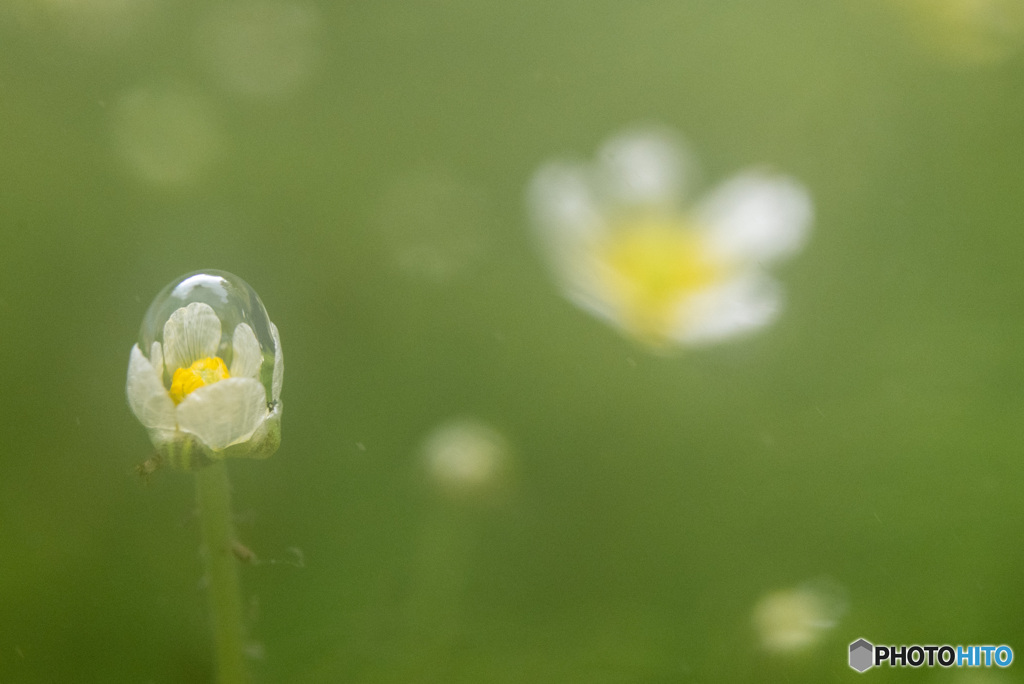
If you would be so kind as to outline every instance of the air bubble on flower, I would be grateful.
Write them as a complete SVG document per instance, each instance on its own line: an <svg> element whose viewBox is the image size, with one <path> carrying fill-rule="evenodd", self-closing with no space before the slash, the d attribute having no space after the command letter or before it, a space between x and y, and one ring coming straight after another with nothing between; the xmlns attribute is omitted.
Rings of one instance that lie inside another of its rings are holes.
<svg viewBox="0 0 1024 684"><path fill-rule="evenodd" d="M235 456L266 458L276 451L280 441L281 393L284 366L280 337L257 294L242 279L227 272L209 270L184 275L171 283L153 300L142 323L138 343L131 349L126 392L132 411L148 431L155 448L169 463L186 469L201 466L206 460Z"/></svg>
<svg viewBox="0 0 1024 684"><path fill-rule="evenodd" d="M462 418L449 421L435 428L424 441L423 452L428 471L434 480L443 488L453 493L479 491L499 485L508 467L508 448L505 440L499 432L490 426L473 419Z"/></svg>
<svg viewBox="0 0 1024 684"><path fill-rule="evenodd" d="M765 267L796 254L804 245L813 215L811 199L803 185L788 176L758 168L744 170L695 203L685 202L695 167L681 139L665 129L635 129L615 137L605 144L592 164L552 162L539 169L530 185L528 199L541 244L568 298L633 337L654 347L711 343L762 328L776 319L782 309L782 289L765 271Z"/></svg>
<svg viewBox="0 0 1024 684"><path fill-rule="evenodd" d="M806 650L818 643L828 631L834 628L847 609L846 591L831 579L821 578L806 582L795 588L773 591L761 597L754 607L752 621L761 647L767 651L777 653L794 653Z"/></svg>
<svg viewBox="0 0 1024 684"><path fill-rule="evenodd" d="M313 8L298 3L276 2L242 2L214 6L203 22L198 33L200 57L225 88L239 95L264 98L284 96L293 93L309 80L319 59L320 20Z"/></svg>
<svg viewBox="0 0 1024 684"><path fill-rule="evenodd" d="M204 98L191 89L170 85L142 86L119 96L113 111L113 138L117 150L132 171L142 179L155 185L168 188L186 186L197 181L202 174L218 157L222 148L222 139L212 108Z"/></svg>

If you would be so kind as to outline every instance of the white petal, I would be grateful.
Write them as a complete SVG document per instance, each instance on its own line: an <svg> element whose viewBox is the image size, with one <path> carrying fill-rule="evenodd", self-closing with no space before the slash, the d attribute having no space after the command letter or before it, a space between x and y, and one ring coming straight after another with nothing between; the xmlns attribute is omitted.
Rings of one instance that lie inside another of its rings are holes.
<svg viewBox="0 0 1024 684"><path fill-rule="evenodd" d="M241 323L235 327L232 340L233 350L233 356L229 373L231 377L239 377L258 378L263 359L259 343L249 324Z"/></svg>
<svg viewBox="0 0 1024 684"><path fill-rule="evenodd" d="M246 441L268 415L265 389L259 381L251 378L229 378L200 388L187 395L177 408L178 425L181 430L196 435L211 449L222 449L233 444Z"/></svg>
<svg viewBox="0 0 1024 684"><path fill-rule="evenodd" d="M171 372L180 368L186 368L199 359L215 356L219 347L221 335L221 322L211 306L201 302L194 302L173 312L164 326L164 361L167 369Z"/></svg>
<svg viewBox="0 0 1024 684"><path fill-rule="evenodd" d="M711 343L758 329L774 321L781 311L783 298L780 287L772 280L760 274L747 274L689 298L680 314L680 325L673 337L686 344L702 344Z"/></svg>
<svg viewBox="0 0 1024 684"><path fill-rule="evenodd" d="M283 361L283 352L280 337L276 325L270 322L272 336L275 344L275 355L272 379L272 399L276 402L280 400L281 390L282 390L284 366Z"/></svg>
<svg viewBox="0 0 1024 684"><path fill-rule="evenodd" d="M591 239L602 229L603 220L584 170L576 166L562 163L553 163L543 167L533 176L528 192L528 202L535 222L542 231L541 238L546 244L560 248L565 245Z"/></svg>
<svg viewBox="0 0 1024 684"><path fill-rule="evenodd" d="M640 129L619 136L606 143L599 153L602 194L609 201L624 205L661 206L674 206L682 199L688 172L688 156L682 142L668 131L653 129Z"/></svg>
<svg viewBox="0 0 1024 684"><path fill-rule="evenodd" d="M163 378L164 366L162 350L160 343L156 341L154 341L151 346L151 352L149 358L158 379L163 383Z"/></svg>
<svg viewBox="0 0 1024 684"><path fill-rule="evenodd" d="M715 190L702 204L698 212L698 219L707 229L713 247L732 258L757 261L763 263L788 256L800 250L805 242L813 214L813 206L809 193L800 183L788 177L752 171L738 175Z"/></svg>
<svg viewBox="0 0 1024 684"><path fill-rule="evenodd" d="M134 414L145 427L174 430L176 425L174 404L149 360L145 357L136 344L131 350L126 387L126 392L129 404Z"/></svg>
<svg viewBox="0 0 1024 684"><path fill-rule="evenodd" d="M541 248L562 285L562 289L572 298L593 299L594 266L589 257L596 242L600 240L605 231L605 224L584 170L578 167L565 164L549 164L541 169L534 177L530 186L529 197Z"/></svg>
<svg viewBox="0 0 1024 684"><path fill-rule="evenodd" d="M592 282L581 280L566 290L565 294L569 301L581 309L590 313L599 319L614 326L622 327L621 312L620 308L614 305L602 283L593 278Z"/></svg>

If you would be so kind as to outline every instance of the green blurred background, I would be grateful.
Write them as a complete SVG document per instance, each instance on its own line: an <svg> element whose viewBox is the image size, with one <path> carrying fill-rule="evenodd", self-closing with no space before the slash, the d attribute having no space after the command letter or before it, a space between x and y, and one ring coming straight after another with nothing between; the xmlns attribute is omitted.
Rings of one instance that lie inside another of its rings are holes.
<svg viewBox="0 0 1024 684"><path fill-rule="evenodd" d="M210 680L211 656L191 475L163 470L145 486L132 471L151 451L123 396L128 354L149 301L173 277L200 268L228 269L253 285L281 331L286 360L283 447L269 462L231 462L239 537L263 559L287 561L301 548L305 567L279 562L241 568L261 682L528 682L847 681L860 676L846 666L848 642L1002 644L1024 650L1021 531L1022 366L1024 77L1018 2L800 1L307 3L271 6L105 0L6 0L0 12L0 437L0 682L199 682ZM688 137L709 185L750 164L768 162L807 183L818 213L808 248L778 273L790 296L783 318L760 335L678 355L655 356L563 300L532 241L522 196L533 171L554 156L589 157L602 141L634 122L661 122ZM848 606L836 627L802 653L765 653L750 619L759 597L823 576L844 588ZM500 486L458 497L437 485L423 464L422 443L434 428L460 415L494 427L509 447ZM1016 682L1012 668L959 681ZM1004 11L982 17L941 9L960 5ZM862 676L892 682L912 673L879 669ZM917 680L967 675L924 668Z"/></svg>

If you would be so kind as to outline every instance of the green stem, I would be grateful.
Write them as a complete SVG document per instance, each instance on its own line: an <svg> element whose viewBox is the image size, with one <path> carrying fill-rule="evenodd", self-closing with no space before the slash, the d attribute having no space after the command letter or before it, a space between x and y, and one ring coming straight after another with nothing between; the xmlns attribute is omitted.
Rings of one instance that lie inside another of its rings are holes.
<svg viewBox="0 0 1024 684"><path fill-rule="evenodd" d="M207 569L209 605L214 631L217 666L217 681L221 684L244 684L248 681L244 656L244 630L237 562L232 550L234 538L230 502L230 489L225 462L221 459L196 471L197 495Z"/></svg>

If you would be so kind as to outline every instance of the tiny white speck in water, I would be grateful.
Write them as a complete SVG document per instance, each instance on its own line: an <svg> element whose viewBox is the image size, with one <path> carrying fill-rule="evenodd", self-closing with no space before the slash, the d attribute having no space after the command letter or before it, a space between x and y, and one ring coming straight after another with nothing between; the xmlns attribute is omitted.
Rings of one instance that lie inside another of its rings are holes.
<svg viewBox="0 0 1024 684"><path fill-rule="evenodd" d="M290 564L294 567L301 568L305 568L305 557L303 551L297 547L289 547L288 551L294 556L294 560Z"/></svg>
<svg viewBox="0 0 1024 684"><path fill-rule="evenodd" d="M264 645L260 642L253 641L245 645L245 655L248 660L265 660L265 650Z"/></svg>

